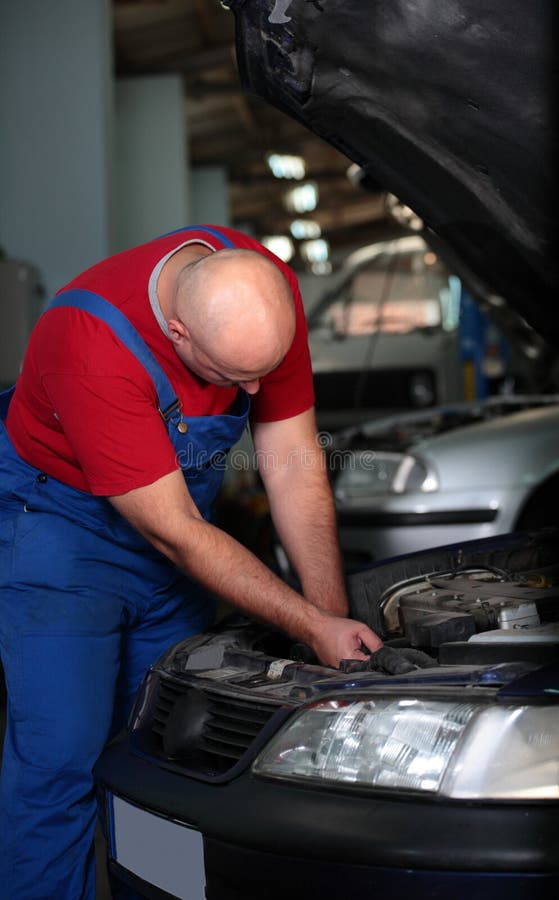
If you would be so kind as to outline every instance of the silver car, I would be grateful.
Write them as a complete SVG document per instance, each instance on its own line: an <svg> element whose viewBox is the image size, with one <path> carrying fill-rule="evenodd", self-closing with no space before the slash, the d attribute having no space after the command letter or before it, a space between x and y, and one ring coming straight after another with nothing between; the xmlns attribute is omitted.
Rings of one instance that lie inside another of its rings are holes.
<svg viewBox="0 0 559 900"><path fill-rule="evenodd" d="M381 559L439 545L492 536L510 531L556 523L559 504L559 395L534 397L495 397L483 402L455 405L378 420L339 432L330 448L330 466L333 471L341 539L346 559L353 562Z"/></svg>

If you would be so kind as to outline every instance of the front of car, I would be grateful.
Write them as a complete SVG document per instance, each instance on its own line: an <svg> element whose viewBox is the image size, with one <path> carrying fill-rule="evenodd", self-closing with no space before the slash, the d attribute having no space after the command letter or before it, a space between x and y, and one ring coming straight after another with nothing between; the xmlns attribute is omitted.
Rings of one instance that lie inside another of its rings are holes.
<svg viewBox="0 0 559 900"><path fill-rule="evenodd" d="M417 554L365 570L350 579L353 612L384 635L386 656L360 663L348 660L338 672L319 665L300 648L246 620L233 619L171 648L146 676L131 717L129 734L117 738L96 767L112 872L121 880L149 896L217 900L289 897L304 900L312 889L328 900L374 890L418 897L491 897L496 888L522 900L556 897L559 884L559 846L556 824L559 807L559 567L557 563L558 535L552 531L544 537L523 535Z"/></svg>
<svg viewBox="0 0 559 900"><path fill-rule="evenodd" d="M520 528L543 526L557 522L556 500L559 490L559 397L550 395L507 398L441 407L420 414L414 413L365 423L336 435L329 451L341 542L346 560L360 562L374 561L447 543L493 536Z"/></svg>
<svg viewBox="0 0 559 900"><path fill-rule="evenodd" d="M162 900L298 900L388 896L435 900L506 897L516 900L551 900L559 895L559 561L557 532L524 533L418 553L372 566L350 577L351 613L382 635L386 646L363 664L348 659L338 671L318 665L306 651L252 623L234 620L171 648L146 674L128 728L105 750L96 770L112 875L146 896ZM557 343L559 328L549 306L557 291L557 267L551 239L552 121L549 87L552 70L552 3L461 1L443 4L289 0L229 0L236 18L239 69L244 88L281 107L344 152L366 175L408 204L425 223L431 241L453 257L450 270L513 303L526 319ZM426 450L410 463L397 459L388 475L427 496L443 474L442 456L431 460Z"/></svg>
<svg viewBox="0 0 559 900"><path fill-rule="evenodd" d="M458 399L461 378L458 329L460 302L460 280L453 276L421 237L410 235L361 248L350 254L342 269L342 277L321 298L308 317L309 341L314 377L318 428L333 430L343 425L364 420L367 416L402 409L419 409Z"/></svg>

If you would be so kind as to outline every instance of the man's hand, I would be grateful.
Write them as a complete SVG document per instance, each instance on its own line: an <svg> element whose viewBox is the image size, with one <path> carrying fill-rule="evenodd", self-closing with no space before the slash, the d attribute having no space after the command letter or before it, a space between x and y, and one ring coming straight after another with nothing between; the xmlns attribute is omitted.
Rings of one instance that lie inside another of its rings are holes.
<svg viewBox="0 0 559 900"><path fill-rule="evenodd" d="M326 614L323 622L316 626L309 642L317 656L325 664L338 668L342 659L351 659L366 660L373 653L383 647L383 641L366 625L357 621Z"/></svg>
<svg viewBox="0 0 559 900"><path fill-rule="evenodd" d="M368 662L368 668L374 670L393 675L402 675L415 671L419 668L429 668L438 666L438 662L427 654L414 648L394 648L384 645L380 650L373 653Z"/></svg>

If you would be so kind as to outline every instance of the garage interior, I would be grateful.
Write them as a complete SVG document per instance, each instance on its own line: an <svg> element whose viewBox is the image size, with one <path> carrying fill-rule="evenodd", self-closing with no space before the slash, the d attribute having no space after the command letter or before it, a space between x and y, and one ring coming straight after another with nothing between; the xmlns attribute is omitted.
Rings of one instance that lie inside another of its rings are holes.
<svg viewBox="0 0 559 900"><path fill-rule="evenodd" d="M298 183L274 176L266 159L273 153L304 158L306 180L316 184L321 201L312 216L336 266L350 250L399 234L400 227L389 213L384 191L361 189L351 168L351 161L295 121L241 90L235 57L233 16L216 0L80 0L76 3L57 0L46 8L40 2L25 10L16 2L9 2L3 12L7 25L2 34L2 83L12 85L12 98L3 98L4 133L0 163L3 202L0 217L0 384L7 387L17 375L29 332L49 295L80 268L109 253L191 221L206 221L242 229L259 239L276 234L289 237L295 250L294 266L308 282L308 294L313 301L324 291L325 276L308 274L299 251L301 243L288 230L293 218L283 200L289 187ZM143 142L152 127L148 110L160 106L159 128L173 123L165 141L150 142L139 169L129 174L131 145L119 147L115 127L105 124L112 102L128 120L129 140ZM122 165L121 176L131 209L128 220L117 207L110 210L110 167ZM101 851L99 900L109 897ZM5 689L0 676L0 735L5 725ZM150 192L149 206L139 210L135 202L141 192ZM109 162L107 145L111 143L113 156L125 151L127 159ZM74 141L72 132L81 128L88 147ZM178 175L178 185L165 175L166 164ZM159 178L146 185L144 177L159 168ZM16 318L10 300L15 291L19 301ZM154 194L162 190L167 207Z"/></svg>
<svg viewBox="0 0 559 900"><path fill-rule="evenodd" d="M317 311L344 280L348 258L366 247L425 235L422 221L403 202L363 175L352 161L293 119L242 90L237 69L233 14L215 0L34 0L29 4L7 0L0 58L0 79L9 87L0 102L2 138L0 156L0 388L16 380L29 334L47 299L74 274L100 258L194 221L234 227L265 243L292 266L299 278L307 314ZM406 398L396 408L368 404L369 418L422 410L444 399L461 404L520 393L555 396L559 391L559 365L554 351L517 314L506 309L499 295L474 296L464 288L462 304L469 311L453 346L455 389L446 397L434 394L424 403ZM227 481L221 512L223 525L270 564L280 564L259 484L250 472ZM328 433L356 423L357 411L328 419L330 399L322 412ZM316 206L297 206L291 191L307 184L313 189ZM525 522L537 524L548 484L525 511ZM556 478L546 501L546 517L555 522L559 490ZM110 900L99 837L99 900ZM0 747L5 725L5 692L0 671ZM388 264L379 282L381 298L393 273ZM368 364L378 350L375 339L368 340ZM358 373L356 392L362 394L365 365ZM358 547L353 561L371 561ZM426 246L422 260L440 252ZM339 392L340 373L336 370L332 379ZM395 452L387 442L380 449ZM317 329L324 326L317 312ZM362 450L362 436L354 445Z"/></svg>

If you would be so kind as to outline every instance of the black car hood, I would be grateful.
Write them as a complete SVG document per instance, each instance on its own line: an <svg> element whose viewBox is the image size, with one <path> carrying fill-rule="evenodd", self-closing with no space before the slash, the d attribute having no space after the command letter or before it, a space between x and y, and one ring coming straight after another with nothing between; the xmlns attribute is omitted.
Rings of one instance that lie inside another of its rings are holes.
<svg viewBox="0 0 559 900"><path fill-rule="evenodd" d="M462 264L462 277L469 275L484 289L504 296L533 327L558 342L559 327L552 310L558 280L552 233L553 166L555 136L553 118L554 32L554 0L449 0L443 3L424 0L228 0L236 19L237 56L243 88L289 113L356 162L374 182L414 209L428 227Z"/></svg>

